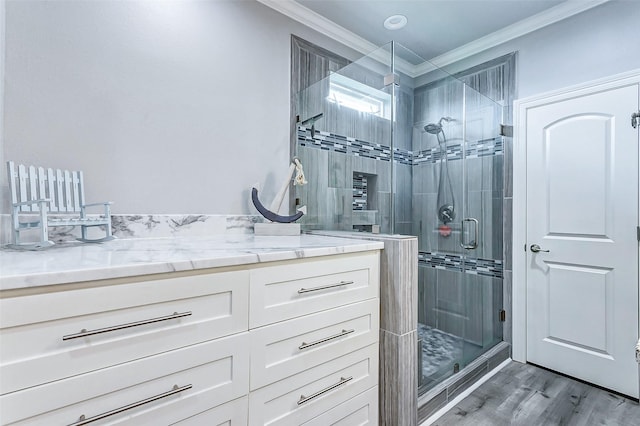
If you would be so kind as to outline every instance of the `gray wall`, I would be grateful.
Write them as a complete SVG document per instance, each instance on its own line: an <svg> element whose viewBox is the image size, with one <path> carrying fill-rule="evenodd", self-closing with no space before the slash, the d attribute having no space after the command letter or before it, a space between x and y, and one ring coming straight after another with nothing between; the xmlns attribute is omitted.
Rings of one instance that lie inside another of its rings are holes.
<svg viewBox="0 0 640 426"><path fill-rule="evenodd" d="M587 11L524 36L513 40L454 64L445 67L446 71L455 73L514 51L518 52L517 78L518 98L523 98L537 94L635 69L640 69L640 54L638 54L638 37L640 25L640 4L635 0L613 0Z"/></svg>
<svg viewBox="0 0 640 426"><path fill-rule="evenodd" d="M291 32L346 57L358 59L361 55L254 1L174 2L127 2L27 1L6 1L6 59L0 67L5 87L1 159L86 170L89 200L113 199L115 213L253 213L247 200L249 187L261 181L268 201L286 173L289 156L289 79L290 37ZM448 72L456 72L510 52L518 51L518 98L640 67L636 41L640 10L635 1L613 1L447 67ZM3 169L0 182L5 192ZM0 20L5 13L2 1Z"/></svg>
<svg viewBox="0 0 640 426"><path fill-rule="evenodd" d="M32 164L85 170L88 201L112 200L114 213L177 213L239 214L256 213L248 200L250 187L259 181L264 189L260 196L269 204L287 172L289 160L289 113L290 38L293 33L346 57L355 58L362 56L255 1L63 1L6 1L6 34L4 158Z"/></svg>
<svg viewBox="0 0 640 426"><path fill-rule="evenodd" d="M4 164L4 151L2 148L4 145L4 91L5 51L5 1L3 0L0 3L0 164ZM6 198L5 192L7 188L7 177L4 171L0 173L0 212L4 211L4 201Z"/></svg>

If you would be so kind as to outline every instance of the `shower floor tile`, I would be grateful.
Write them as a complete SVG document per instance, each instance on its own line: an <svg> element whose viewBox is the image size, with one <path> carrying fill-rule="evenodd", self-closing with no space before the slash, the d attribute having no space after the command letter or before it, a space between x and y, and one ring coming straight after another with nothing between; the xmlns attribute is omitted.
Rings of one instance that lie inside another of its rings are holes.
<svg viewBox="0 0 640 426"><path fill-rule="evenodd" d="M454 374L454 365L458 362L460 370L466 365L464 361L470 361L482 354L482 347L464 340L463 338L447 333L420 323L417 329L419 338L422 344L421 353L422 374L421 389L423 391L427 390L434 386L438 383Z"/></svg>
<svg viewBox="0 0 640 426"><path fill-rule="evenodd" d="M422 343L422 373L425 378L432 379L438 378L447 371L453 372L453 364L460 362L462 358L464 342L462 338L446 333L434 328L418 323L418 336Z"/></svg>

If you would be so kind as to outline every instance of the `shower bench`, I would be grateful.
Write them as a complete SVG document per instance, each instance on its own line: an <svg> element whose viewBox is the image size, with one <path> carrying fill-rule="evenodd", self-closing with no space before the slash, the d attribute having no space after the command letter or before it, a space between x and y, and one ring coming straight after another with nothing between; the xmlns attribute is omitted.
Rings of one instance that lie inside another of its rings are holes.
<svg viewBox="0 0 640 426"><path fill-rule="evenodd" d="M86 204L84 194L83 172L39 167L33 166L17 165L12 161L7 161L7 167L11 200L12 222L12 241L11 248L26 249L41 249L55 244L48 239L48 227L65 226L81 226L81 236L80 240L86 242L103 242L113 239L111 224L110 202L105 202ZM87 233L88 227L102 226L106 230L103 238L89 239ZM38 230L39 240L34 242L27 242L22 239L20 233L27 230ZM103 206L103 212L100 216L92 215L87 215L86 208L95 206Z"/></svg>

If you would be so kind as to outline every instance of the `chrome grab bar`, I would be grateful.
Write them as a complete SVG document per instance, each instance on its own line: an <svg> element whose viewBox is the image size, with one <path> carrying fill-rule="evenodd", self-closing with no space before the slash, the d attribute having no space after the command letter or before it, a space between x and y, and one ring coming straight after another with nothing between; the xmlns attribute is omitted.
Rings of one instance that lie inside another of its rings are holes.
<svg viewBox="0 0 640 426"><path fill-rule="evenodd" d="M300 294L328 289L342 286L352 284L355 282L353 281L341 281L340 283L322 286L307 289L305 288L300 288L298 291L299 295Z"/></svg>
<svg viewBox="0 0 640 426"><path fill-rule="evenodd" d="M307 397L301 395L300 399L296 404L301 405L319 396L336 388L345 384L353 379L353 375L347 378L341 377L339 382L328 387L311 395Z"/></svg>
<svg viewBox="0 0 640 426"><path fill-rule="evenodd" d="M355 329L347 330L343 329L342 332L336 334L316 341L309 343L302 342L302 343L299 347L300 351L301 350L332 340L349 334L355 332Z"/></svg>
<svg viewBox="0 0 640 426"><path fill-rule="evenodd" d="M93 330L89 330L83 329L78 333L67 335L62 337L62 341L85 337L97 334L105 333L138 326L164 321L175 319L192 315L192 311L180 313L175 312L171 315L145 320L124 324Z"/></svg>
<svg viewBox="0 0 640 426"><path fill-rule="evenodd" d="M112 416L137 407L156 401L192 388L192 383L181 387L174 385L171 390L155 396L139 401L127 405L92 417L86 418L84 414L80 416L79 420L69 425L70 426L81 426Z"/></svg>
<svg viewBox="0 0 640 426"><path fill-rule="evenodd" d="M462 227L460 235L461 240L460 245L461 247L468 250L475 249L478 247L479 235L479 221L474 218L465 218L462 222ZM465 244L464 239L464 222L469 222L474 223L475 234L475 238L469 244Z"/></svg>

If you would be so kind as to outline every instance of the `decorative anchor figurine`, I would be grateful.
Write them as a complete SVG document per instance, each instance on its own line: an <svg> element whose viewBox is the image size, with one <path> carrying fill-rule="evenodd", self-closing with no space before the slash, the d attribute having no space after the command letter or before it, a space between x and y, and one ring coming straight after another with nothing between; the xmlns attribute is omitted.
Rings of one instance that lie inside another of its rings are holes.
<svg viewBox="0 0 640 426"><path fill-rule="evenodd" d="M306 212L306 206L299 207L294 215L287 216L279 215L275 212L279 211L283 201L285 193L293 176L294 170L296 173L294 180L294 185L303 185L307 183L303 170L302 165L298 159L294 157L293 161L290 165L287 177L268 210L260 201L258 197L258 191L254 186L252 189L252 201L257 210L269 221L281 223L289 223L294 222L304 215Z"/></svg>

